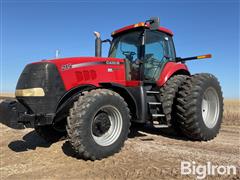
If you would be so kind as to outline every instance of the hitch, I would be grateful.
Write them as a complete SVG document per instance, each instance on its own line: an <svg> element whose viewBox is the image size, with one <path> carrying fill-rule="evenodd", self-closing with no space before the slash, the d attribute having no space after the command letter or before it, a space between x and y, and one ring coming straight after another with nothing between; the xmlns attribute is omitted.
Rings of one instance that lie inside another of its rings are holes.
<svg viewBox="0 0 240 180"><path fill-rule="evenodd" d="M18 123L19 112L23 112L27 110L19 103L15 100L11 99L0 100L0 122L5 125L11 128L16 129L23 129L25 128L23 124Z"/></svg>
<svg viewBox="0 0 240 180"><path fill-rule="evenodd" d="M21 104L18 101L10 99L8 99L0 102L0 122L11 128L16 129L32 128L36 125L47 125L52 124L55 115L54 113L50 114L27 114L28 110Z"/></svg>

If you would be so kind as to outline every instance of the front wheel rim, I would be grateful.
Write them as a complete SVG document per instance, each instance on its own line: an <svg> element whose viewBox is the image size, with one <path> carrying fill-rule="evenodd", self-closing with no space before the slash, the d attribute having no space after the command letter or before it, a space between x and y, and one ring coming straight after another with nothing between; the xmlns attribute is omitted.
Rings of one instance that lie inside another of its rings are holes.
<svg viewBox="0 0 240 180"><path fill-rule="evenodd" d="M202 104L202 114L203 120L205 124L208 128L213 128L217 123L219 116L219 98L217 92L214 88L210 87L206 89L203 95Z"/></svg>
<svg viewBox="0 0 240 180"><path fill-rule="evenodd" d="M113 144L119 138L120 134L121 134L123 121L122 116L119 110L113 106L109 105L101 108L96 113L92 122L91 130L91 134L94 140L98 145L103 146L108 146ZM106 126L106 123L108 127L105 127L100 130L101 133L96 133L96 128L98 128L102 126ZM99 117L103 117L104 115L102 114L106 114L107 118L106 116L103 121L99 121Z"/></svg>

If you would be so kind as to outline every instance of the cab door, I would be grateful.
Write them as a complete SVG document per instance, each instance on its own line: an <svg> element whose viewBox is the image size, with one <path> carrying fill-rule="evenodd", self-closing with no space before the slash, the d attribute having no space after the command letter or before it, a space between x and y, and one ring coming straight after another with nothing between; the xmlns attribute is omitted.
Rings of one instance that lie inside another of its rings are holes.
<svg viewBox="0 0 240 180"><path fill-rule="evenodd" d="M145 46L144 67L144 79L147 80L152 80L156 81L158 79L161 72L166 63L174 60L176 56L172 38L171 36L162 32L146 30L145 42Z"/></svg>

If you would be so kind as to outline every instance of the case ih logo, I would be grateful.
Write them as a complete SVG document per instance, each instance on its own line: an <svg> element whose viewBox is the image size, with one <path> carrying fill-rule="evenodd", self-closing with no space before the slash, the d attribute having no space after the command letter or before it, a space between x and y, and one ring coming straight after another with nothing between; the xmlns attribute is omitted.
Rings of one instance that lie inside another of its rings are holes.
<svg viewBox="0 0 240 180"><path fill-rule="evenodd" d="M86 62L75 64L68 64L62 65L61 70L62 68L62 71L68 70L74 68L78 68L87 66L102 65L107 65L105 64L110 65L118 65L123 64L123 62L109 61L99 61L95 62Z"/></svg>
<svg viewBox="0 0 240 180"><path fill-rule="evenodd" d="M121 62L111 61L106 61L106 64L113 65L119 65L120 63Z"/></svg>
<svg viewBox="0 0 240 180"><path fill-rule="evenodd" d="M61 66L63 67L61 68L62 70L63 71L67 70L73 67L72 66L71 64L66 64Z"/></svg>

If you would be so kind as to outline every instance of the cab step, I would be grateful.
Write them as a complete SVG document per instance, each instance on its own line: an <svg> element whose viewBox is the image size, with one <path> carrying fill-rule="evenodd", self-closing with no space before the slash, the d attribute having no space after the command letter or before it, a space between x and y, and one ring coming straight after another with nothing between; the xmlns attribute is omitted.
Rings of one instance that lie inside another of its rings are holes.
<svg viewBox="0 0 240 180"><path fill-rule="evenodd" d="M165 114L152 114L152 117L165 117Z"/></svg>
<svg viewBox="0 0 240 180"><path fill-rule="evenodd" d="M159 122L157 121L153 121L152 124L155 128L167 128L170 127L166 124L159 124Z"/></svg>
<svg viewBox="0 0 240 180"><path fill-rule="evenodd" d="M159 102L148 102L149 105L161 105L161 103Z"/></svg>
<svg viewBox="0 0 240 180"><path fill-rule="evenodd" d="M158 124L156 125L152 125L156 128L169 128L169 126L164 124Z"/></svg>
<svg viewBox="0 0 240 180"><path fill-rule="evenodd" d="M160 94L160 92L158 91L146 91L147 94Z"/></svg>

